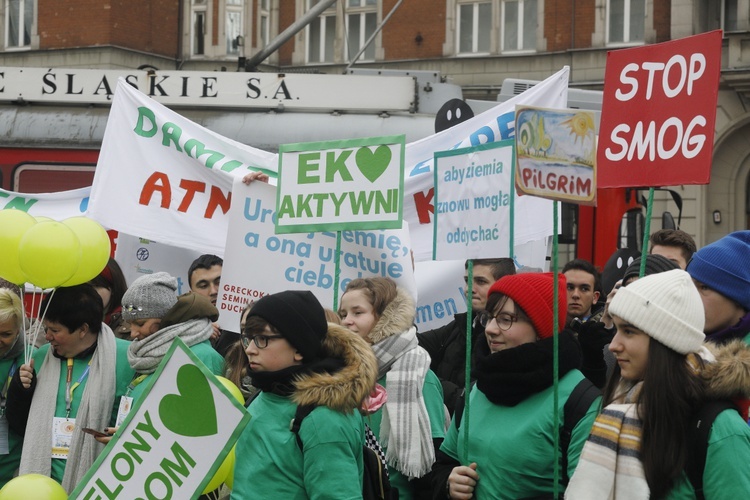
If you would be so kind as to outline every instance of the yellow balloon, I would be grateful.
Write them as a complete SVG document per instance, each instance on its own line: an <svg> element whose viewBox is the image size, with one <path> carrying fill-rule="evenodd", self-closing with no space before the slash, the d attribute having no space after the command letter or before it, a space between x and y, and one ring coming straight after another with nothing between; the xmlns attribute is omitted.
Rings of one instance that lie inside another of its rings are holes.
<svg viewBox="0 0 750 500"><path fill-rule="evenodd" d="M19 264L26 277L27 281L41 288L52 288L60 286L72 277L80 264L81 258L81 248L77 237L69 227L59 222L53 221L44 221L36 224L26 231L19 244Z"/></svg>
<svg viewBox="0 0 750 500"><path fill-rule="evenodd" d="M67 500L68 496L61 485L49 477L38 474L25 474L17 477L8 482L0 491L0 500Z"/></svg>
<svg viewBox="0 0 750 500"><path fill-rule="evenodd" d="M30 228L36 224L36 220L28 214L20 210L10 209L0 211L0 254L0 276L10 282L16 284L22 284L26 281L25 276L20 266L19 259L19 244L23 236Z"/></svg>
<svg viewBox="0 0 750 500"><path fill-rule="evenodd" d="M245 401L243 394L240 390L234 383L227 379L221 376L217 376L218 381L226 388L237 401L244 405Z"/></svg>
<svg viewBox="0 0 750 500"><path fill-rule="evenodd" d="M81 248L81 260L76 273L60 286L72 286L87 282L96 277L108 263L111 248L108 234L100 224L86 217L81 217L66 218L62 223L69 227L78 238Z"/></svg>
<svg viewBox="0 0 750 500"><path fill-rule="evenodd" d="M36 216L35 218L36 222L37 222L51 221L56 220L49 217L43 216Z"/></svg>
<svg viewBox="0 0 750 500"><path fill-rule="evenodd" d="M227 455L225 459L219 467L211 480L203 490L202 494L207 494L215 490L225 483L226 480L230 473L233 473L235 457L235 448L233 447Z"/></svg>

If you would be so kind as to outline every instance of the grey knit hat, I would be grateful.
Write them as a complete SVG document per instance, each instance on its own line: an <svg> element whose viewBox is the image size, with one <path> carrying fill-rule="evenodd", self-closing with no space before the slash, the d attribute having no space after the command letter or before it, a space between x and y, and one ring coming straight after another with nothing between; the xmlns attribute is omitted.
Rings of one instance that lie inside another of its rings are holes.
<svg viewBox="0 0 750 500"><path fill-rule="evenodd" d="M680 268L647 276L619 289L609 307L609 313L622 319L678 353L685 354L699 350L705 338L703 331L705 321L703 304L699 293L688 273Z"/></svg>
<svg viewBox="0 0 750 500"><path fill-rule="evenodd" d="M155 318L161 319L177 302L177 297L176 293L178 284L177 279L165 272L159 272L142 276L133 281L122 298L122 305L123 319L127 321Z"/></svg>

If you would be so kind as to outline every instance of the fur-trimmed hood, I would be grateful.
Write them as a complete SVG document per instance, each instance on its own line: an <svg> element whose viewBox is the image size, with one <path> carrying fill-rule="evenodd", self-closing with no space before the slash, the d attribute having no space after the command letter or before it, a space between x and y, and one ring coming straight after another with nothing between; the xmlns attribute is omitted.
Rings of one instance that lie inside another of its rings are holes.
<svg viewBox="0 0 750 500"><path fill-rule="evenodd" d="M370 346L357 335L340 325L329 323L326 337L323 343L323 349L328 356L344 360L345 366L335 373L307 373L295 381L295 390L292 396L293 401L299 405L307 405L326 406L334 410L345 413L359 408L374 387L377 380L377 362Z"/></svg>
<svg viewBox="0 0 750 500"><path fill-rule="evenodd" d="M719 399L727 399L746 398L750 397L750 347L741 338L722 345L717 345L707 341L705 345L715 357L716 361L707 363L702 373L707 385L707 390L710 396Z"/></svg>
<svg viewBox="0 0 750 500"><path fill-rule="evenodd" d="M393 335L399 334L411 328L413 325L416 313L414 300L407 291L399 287L395 298L388 304L377 322L367 337L373 345Z"/></svg>

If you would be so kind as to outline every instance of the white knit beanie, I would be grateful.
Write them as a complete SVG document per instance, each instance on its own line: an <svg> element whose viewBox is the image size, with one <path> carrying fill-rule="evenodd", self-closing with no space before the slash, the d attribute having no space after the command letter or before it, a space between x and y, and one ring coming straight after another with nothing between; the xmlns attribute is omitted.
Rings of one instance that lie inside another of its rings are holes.
<svg viewBox="0 0 750 500"><path fill-rule="evenodd" d="M646 276L618 290L609 307L609 313L620 318L646 333L652 338L679 353L684 354L699 351L705 338L703 331L705 320L703 304L698 291L688 273L680 269L669 271Z"/></svg>

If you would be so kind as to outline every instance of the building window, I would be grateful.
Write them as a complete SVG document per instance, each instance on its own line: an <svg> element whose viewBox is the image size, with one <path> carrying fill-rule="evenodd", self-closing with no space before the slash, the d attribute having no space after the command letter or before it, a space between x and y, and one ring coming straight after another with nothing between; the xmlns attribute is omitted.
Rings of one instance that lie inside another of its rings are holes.
<svg viewBox="0 0 750 500"><path fill-rule="evenodd" d="M511 51L536 50L537 16L537 0L511 0L502 2L501 20L502 32L502 42L501 51Z"/></svg>
<svg viewBox="0 0 750 500"><path fill-rule="evenodd" d="M457 44L459 53L490 53L492 21L492 2L461 2L456 6L458 7L457 22Z"/></svg>
<svg viewBox="0 0 750 500"><path fill-rule="evenodd" d="M348 61L352 59L364 45L364 44L375 31L377 24L377 0L348 0L346 17ZM371 43L366 49L359 60L375 60L375 44Z"/></svg>
<svg viewBox="0 0 750 500"><path fill-rule="evenodd" d="M270 0L260 0L259 5L259 11L258 18L259 22L258 37L259 35L258 41L259 47L263 48L269 43L270 39Z"/></svg>
<svg viewBox="0 0 750 500"><path fill-rule="evenodd" d="M7 0L6 7L6 48L16 48L29 47L31 44L31 31L33 19L34 7L34 0Z"/></svg>
<svg viewBox="0 0 750 500"><path fill-rule="evenodd" d="M206 0L192 0L191 11L191 55L205 55L205 40L207 29L206 30L207 25Z"/></svg>
<svg viewBox="0 0 750 500"><path fill-rule="evenodd" d="M307 45L307 59L309 63L334 62L334 45L336 34L336 20L335 7L331 7L310 23L307 29L308 42ZM320 0L307 0L307 8L308 10L318 3Z"/></svg>
<svg viewBox="0 0 750 500"><path fill-rule="evenodd" d="M607 14L608 18L608 42L611 44L640 42L644 41L645 21L645 0L608 0Z"/></svg>
<svg viewBox="0 0 750 500"><path fill-rule="evenodd" d="M724 0L721 4L722 11L721 15L722 23L722 29L725 31L739 31L738 6L738 0Z"/></svg>
<svg viewBox="0 0 750 500"><path fill-rule="evenodd" d="M243 0L226 0L225 23L226 51L227 55L237 55L239 51L238 37L243 35Z"/></svg>

